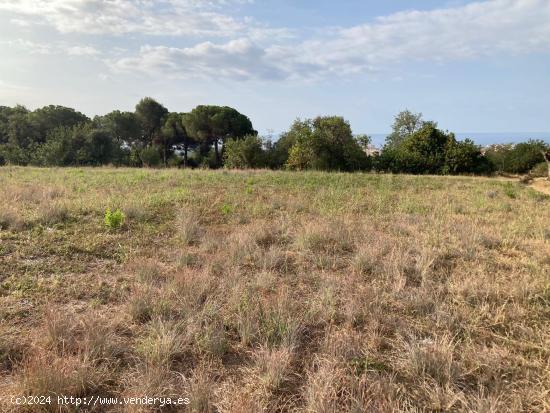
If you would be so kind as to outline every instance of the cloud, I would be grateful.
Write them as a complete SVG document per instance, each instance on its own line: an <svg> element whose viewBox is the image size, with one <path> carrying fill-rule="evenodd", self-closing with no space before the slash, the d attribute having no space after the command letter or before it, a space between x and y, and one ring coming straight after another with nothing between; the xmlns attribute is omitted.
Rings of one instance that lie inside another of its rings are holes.
<svg viewBox="0 0 550 413"><path fill-rule="evenodd" d="M473 3L460 7L427 11L409 11L378 18L374 24L366 24L340 30L338 37L323 44L330 52L326 59L355 58L361 60L376 61L433 60L465 59L500 54L521 54L531 52L550 50L550 2L546 0L493 0ZM321 46L312 42L308 46L314 48Z"/></svg>
<svg viewBox="0 0 550 413"><path fill-rule="evenodd" d="M253 78L270 79L286 78L286 73L270 62L269 52L247 39L236 39L223 44L215 44L211 42L204 42L189 48L177 48L161 46L143 46L137 56L124 58L109 62L112 69L117 72L132 72L137 71L153 75L160 73L176 77L218 77L245 80Z"/></svg>
<svg viewBox="0 0 550 413"><path fill-rule="evenodd" d="M245 24L218 11L224 6L250 2L241 0L212 0L208 1L190 0L26 0L0 0L0 10L5 10L19 15L18 22L27 22L21 18L25 16L35 22L51 25L61 33L113 34L138 33L152 35L216 35L228 36L245 28Z"/></svg>
<svg viewBox="0 0 550 413"><path fill-rule="evenodd" d="M337 75L349 75L375 72L388 65L399 64L416 61L430 61L437 62L468 59L494 55L513 55L550 50L550 0L494 0L472 3L459 7L421 11L408 11L381 17L370 23L346 28L339 28L318 32L323 34L297 42L275 40L263 47L249 37L218 44L207 42L200 43L193 47L181 48L158 46L143 46L136 55L110 62L111 67L119 71L135 71L153 74L163 73L175 76L194 76L225 77L239 79L316 79Z"/></svg>
<svg viewBox="0 0 550 413"><path fill-rule="evenodd" d="M68 54L74 56L93 56L98 55L101 53L97 49L91 46L71 46L66 48L67 55Z"/></svg>
<svg viewBox="0 0 550 413"><path fill-rule="evenodd" d="M306 34L283 27L275 28L247 17L237 19L227 14L228 8L237 9L239 4L251 2L243 0L0 0L0 8L15 13L20 21L29 18L52 26L62 33L114 34L125 35L137 33L147 37L146 44L137 50L113 49L103 54L111 57L105 61L114 73L138 72L154 76L226 78L244 80L254 79L269 80L297 79L313 80L337 76L349 76L383 71L389 67L420 61L439 63L498 55L507 56L550 51L550 0L490 0L425 11L406 11L380 17L364 24L348 27L319 28ZM64 53L79 56L93 56L100 52L87 45L65 46ZM28 45L36 53L59 53L58 45ZM172 39L169 45L160 44L157 35L170 35ZM177 46L178 36L185 37L185 47ZM187 46L194 39L195 45Z"/></svg>
<svg viewBox="0 0 550 413"><path fill-rule="evenodd" d="M26 53L27 54L52 55L56 54L58 55L81 56L92 56L101 55L100 51L93 47L88 45L70 45L65 42L56 42L42 43L20 38L13 40L1 41L0 44L5 44L10 47L17 49Z"/></svg>

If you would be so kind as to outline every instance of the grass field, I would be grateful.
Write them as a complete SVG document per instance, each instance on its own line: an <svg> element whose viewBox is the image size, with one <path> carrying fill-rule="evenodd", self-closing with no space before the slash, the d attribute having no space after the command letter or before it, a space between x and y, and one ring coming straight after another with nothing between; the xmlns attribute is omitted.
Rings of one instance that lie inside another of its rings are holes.
<svg viewBox="0 0 550 413"><path fill-rule="evenodd" d="M48 169L0 167L0 390L3 411L83 411L70 406L14 406L8 395L127 396L188 396L190 405L175 411L208 412L394 412L398 411L537 412L550 411L550 197L514 183L482 178L400 176L364 174L105 169ZM105 209L121 209L127 218L121 229L109 229L104 222ZM93 412L152 411L151 407L129 405L89 408Z"/></svg>

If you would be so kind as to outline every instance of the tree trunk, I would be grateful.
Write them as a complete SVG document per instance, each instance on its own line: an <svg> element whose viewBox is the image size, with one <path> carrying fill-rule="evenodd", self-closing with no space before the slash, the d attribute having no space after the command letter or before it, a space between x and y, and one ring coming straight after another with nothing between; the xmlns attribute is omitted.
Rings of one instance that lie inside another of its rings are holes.
<svg viewBox="0 0 550 413"><path fill-rule="evenodd" d="M187 167L188 157L188 147L187 143L184 143L184 160L183 165L185 169Z"/></svg>
<svg viewBox="0 0 550 413"><path fill-rule="evenodd" d="M218 140L217 137L214 141L214 143L216 159L217 166L220 166L220 156L219 151Z"/></svg>

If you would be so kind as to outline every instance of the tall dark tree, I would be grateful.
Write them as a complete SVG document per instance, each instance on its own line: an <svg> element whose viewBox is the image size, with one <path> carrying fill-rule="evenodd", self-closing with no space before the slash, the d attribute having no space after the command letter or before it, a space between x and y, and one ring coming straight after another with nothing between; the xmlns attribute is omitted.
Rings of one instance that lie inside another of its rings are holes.
<svg viewBox="0 0 550 413"><path fill-rule="evenodd" d="M63 127L71 128L77 125L90 122L90 119L85 115L71 108L55 105L48 105L34 111L29 114L29 120L37 132L40 141L37 143L44 143L49 132L56 128Z"/></svg>
<svg viewBox="0 0 550 413"><path fill-rule="evenodd" d="M135 114L142 130L142 142L144 146L151 146L156 137L159 135L166 115L168 114L168 110L161 104L149 97L145 97L135 106Z"/></svg>
<svg viewBox="0 0 550 413"><path fill-rule="evenodd" d="M123 112L116 110L105 115L94 118L94 122L99 128L108 130L116 142L121 145L125 144L130 146L140 139L141 127L139 122L135 113L129 112Z"/></svg>
<svg viewBox="0 0 550 413"><path fill-rule="evenodd" d="M112 161L116 165L130 164L131 148L141 145L141 127L134 112L123 112L116 110L102 116L96 116L94 119L94 125L98 128L107 132L111 135L113 143L113 157Z"/></svg>
<svg viewBox="0 0 550 413"><path fill-rule="evenodd" d="M184 120L185 114L172 112L166 118L162 129L163 143L164 147L166 148L174 146L179 146L183 151L183 166L188 167L188 152L190 147L194 144L194 140L189 136L184 126Z"/></svg>
<svg viewBox="0 0 550 413"><path fill-rule="evenodd" d="M31 121L29 116L31 112L24 107L19 105L11 109L7 116L7 121L4 126L4 145L0 148L4 161L14 164L25 165L31 162L38 142L45 140L40 136L40 132Z"/></svg>
<svg viewBox="0 0 550 413"><path fill-rule="evenodd" d="M200 105L184 116L183 121L186 130L189 136L200 142L214 146L217 165L221 165L221 156L219 146L224 144L227 139L234 139L241 138L247 135L256 135L257 133L253 128L250 119L236 110L232 108L224 106L210 106Z"/></svg>

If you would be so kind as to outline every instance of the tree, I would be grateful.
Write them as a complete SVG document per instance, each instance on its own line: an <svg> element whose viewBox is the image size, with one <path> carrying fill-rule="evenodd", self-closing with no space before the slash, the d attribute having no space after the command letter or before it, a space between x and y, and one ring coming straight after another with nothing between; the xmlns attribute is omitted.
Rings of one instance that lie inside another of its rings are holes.
<svg viewBox="0 0 550 413"><path fill-rule="evenodd" d="M202 143L206 147L214 146L217 166L221 166L221 155L219 149L220 144L223 146L228 139L238 139L250 134L258 134L253 128L250 119L233 108L228 107L200 105L184 116L183 121L187 134L198 142Z"/></svg>
<svg viewBox="0 0 550 413"><path fill-rule="evenodd" d="M433 123L425 123L421 129L406 137L402 141L395 145L386 145L379 160L379 166L383 167L392 172L402 172L416 174L421 174L425 173L438 174L443 173L445 164L447 146L449 142L455 140L454 135L446 133L436 128Z"/></svg>
<svg viewBox="0 0 550 413"><path fill-rule="evenodd" d="M392 132L386 139L386 146L391 147L396 147L406 138L419 131L424 127L427 122L424 121L422 117L422 113L414 113L408 110L406 110L399 113L395 116L393 125L392 126ZM430 122L434 127L438 126L434 123Z"/></svg>
<svg viewBox="0 0 550 413"><path fill-rule="evenodd" d="M297 119L290 127L289 131L282 133L279 139L273 144L268 156L270 165L272 168L276 169L284 167L287 163L291 148L295 145L300 134L305 133L309 133L310 127L308 122Z"/></svg>
<svg viewBox="0 0 550 413"><path fill-rule="evenodd" d="M135 146L140 141L141 135L141 127L134 112L123 112L116 110L102 116L96 116L94 119L94 125L98 128L107 131L112 137L114 146L113 151L113 162L117 165L126 164L130 164L130 156L131 148Z"/></svg>
<svg viewBox="0 0 550 413"><path fill-rule="evenodd" d="M105 115L94 118L94 122L97 127L104 129L110 132L113 138L118 144L123 145L125 144L130 146L140 139L141 131L141 126L135 113L129 112L123 112L116 110Z"/></svg>
<svg viewBox="0 0 550 413"><path fill-rule="evenodd" d="M255 135L248 135L241 139L230 139L225 143L224 160L224 166L228 168L238 169L257 168L262 168L266 166L266 152L264 151L262 139Z"/></svg>
<svg viewBox="0 0 550 413"><path fill-rule="evenodd" d="M315 153L312 147L304 140L300 140L291 147L289 151L288 158L285 165L287 169L302 171L300 170L312 169L315 163Z"/></svg>
<svg viewBox="0 0 550 413"><path fill-rule="evenodd" d="M547 178L550 182L550 147L549 147L544 150L541 150L541 154L543 155L545 161L546 161L548 169L548 178Z"/></svg>
<svg viewBox="0 0 550 413"><path fill-rule="evenodd" d="M327 116L303 121L299 120L295 121L285 138L289 142L294 141L288 152L287 167L293 169L308 169L352 171L366 168L368 157L354 138L349 123L341 117L335 116Z"/></svg>
<svg viewBox="0 0 550 413"><path fill-rule="evenodd" d="M541 152L546 150L546 145L544 141L540 140L528 140L530 141L520 143L513 145L495 145L486 152L488 158L493 164L498 171L517 174L526 173L534 167L537 163L544 162L544 157Z"/></svg>
<svg viewBox="0 0 550 413"><path fill-rule="evenodd" d="M24 107L19 105L9 111L5 111L6 120L4 126L3 137L4 143L0 149L4 162L21 165L26 165L31 162L38 142L42 141L38 131L31 121L29 115L31 112Z"/></svg>
<svg viewBox="0 0 550 413"><path fill-rule="evenodd" d="M466 138L464 141L457 141L454 139L449 139L446 151L446 156L444 170L445 173L455 174L466 173L486 174L492 171L492 167L487 158L482 155L480 147L471 140Z"/></svg>
<svg viewBox="0 0 550 413"><path fill-rule="evenodd" d="M48 105L29 113L29 120L33 125L38 137L38 143L44 143L49 132L56 128L63 127L71 128L81 124L89 123L90 119L85 115L71 108L55 105Z"/></svg>
<svg viewBox="0 0 550 413"><path fill-rule="evenodd" d="M544 156L542 156L541 152L546 149L546 144L541 140L529 140L529 141L516 144L510 152L509 152L507 160L507 172L518 173L525 173L532 169L536 164L545 161Z"/></svg>
<svg viewBox="0 0 550 413"><path fill-rule="evenodd" d="M162 144L165 152L175 145L180 145L183 149L183 162L185 168L188 164L188 152L189 148L194 142L188 135L183 123L185 114L177 113L169 113L165 120L162 130L162 134L163 139Z"/></svg>
<svg viewBox="0 0 550 413"><path fill-rule="evenodd" d="M149 97L145 97L135 106L135 113L136 117L141 127L141 135L143 146L151 146L160 133L165 117L168 113L168 110L161 104ZM166 161L166 155L163 160Z"/></svg>
<svg viewBox="0 0 550 413"><path fill-rule="evenodd" d="M372 140L371 137L365 134L360 134L355 137L355 139L361 148L366 153L368 150Z"/></svg>
<svg viewBox="0 0 550 413"><path fill-rule="evenodd" d="M113 143L111 135L106 130L98 129L90 124L83 124L70 127L60 127L55 129L48 134L47 141L36 150L36 163L43 165L55 165L59 166L82 165L98 166L111 162L113 150Z"/></svg>
<svg viewBox="0 0 550 413"><path fill-rule="evenodd" d="M139 152L139 157L144 167L155 167L159 166L161 162L161 158L157 148L153 146L148 147L144 148Z"/></svg>

